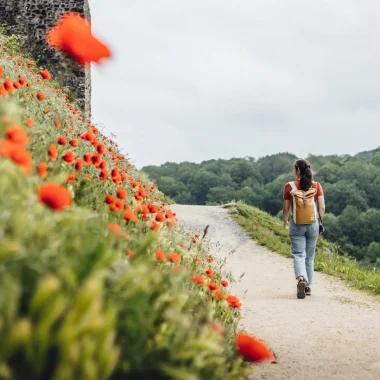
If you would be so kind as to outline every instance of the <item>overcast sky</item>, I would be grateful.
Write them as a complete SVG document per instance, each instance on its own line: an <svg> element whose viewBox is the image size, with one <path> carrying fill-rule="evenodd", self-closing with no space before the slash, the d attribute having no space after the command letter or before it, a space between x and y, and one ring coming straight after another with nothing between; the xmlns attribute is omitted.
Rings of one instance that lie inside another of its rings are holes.
<svg viewBox="0 0 380 380"><path fill-rule="evenodd" d="M268 154L289 151L301 157L309 154L354 154L360 151L372 149L380 145L380 2L376 0L156 0L90 0L94 33L112 48L114 56L111 61L93 68L93 91L92 108L94 121L104 125L105 134L114 133L122 149L138 167L166 162L199 161L210 159L252 156L257 158Z"/></svg>

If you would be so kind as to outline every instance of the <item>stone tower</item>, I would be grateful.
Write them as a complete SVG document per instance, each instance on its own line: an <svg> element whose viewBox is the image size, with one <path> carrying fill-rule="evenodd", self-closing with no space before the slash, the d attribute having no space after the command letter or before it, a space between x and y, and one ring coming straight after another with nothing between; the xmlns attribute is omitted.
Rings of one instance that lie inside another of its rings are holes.
<svg viewBox="0 0 380 380"><path fill-rule="evenodd" d="M0 24L5 24L7 33L13 34L24 37L23 49L32 55L38 61L39 65L46 67L51 72L53 76L61 85L69 88L75 96L79 105L84 112L88 119L91 113L91 79L90 68L85 69L67 60L63 60L61 55L47 46L45 37L48 29L56 23L60 16L69 11L74 11L84 15L86 19L90 20L90 10L88 0L0 0Z"/></svg>

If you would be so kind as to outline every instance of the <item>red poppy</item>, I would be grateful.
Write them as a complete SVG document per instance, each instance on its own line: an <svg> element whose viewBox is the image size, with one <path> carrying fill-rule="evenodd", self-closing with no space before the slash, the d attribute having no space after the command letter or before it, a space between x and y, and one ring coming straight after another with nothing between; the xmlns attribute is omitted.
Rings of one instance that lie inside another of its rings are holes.
<svg viewBox="0 0 380 380"><path fill-rule="evenodd" d="M24 149L21 145L14 143L8 140L0 140L0 156L4 156L10 159L18 166L24 170L26 175L30 175L32 168L31 163L32 165L32 159L30 153Z"/></svg>
<svg viewBox="0 0 380 380"><path fill-rule="evenodd" d="M157 260L161 261L165 261L166 260L166 256L164 252L160 250L156 250L155 255Z"/></svg>
<svg viewBox="0 0 380 380"><path fill-rule="evenodd" d="M44 93L40 91L37 93L37 99L40 101L44 101L46 97Z"/></svg>
<svg viewBox="0 0 380 380"><path fill-rule="evenodd" d="M107 180L108 176L108 174L107 170L102 170L100 173L99 177L101 181L101 182L105 182Z"/></svg>
<svg viewBox="0 0 380 380"><path fill-rule="evenodd" d="M12 142L19 145L24 146L28 143L29 137L25 130L20 127L15 125L10 127L6 129L5 134L7 139Z"/></svg>
<svg viewBox="0 0 380 380"><path fill-rule="evenodd" d="M177 253L173 252L169 255L169 260L173 263L180 263L181 261L181 257Z"/></svg>
<svg viewBox="0 0 380 380"><path fill-rule="evenodd" d="M50 73L46 70L41 70L40 73L41 77L45 80L50 80L51 78L51 77Z"/></svg>
<svg viewBox="0 0 380 380"><path fill-rule="evenodd" d="M57 147L53 144L51 145L50 146L48 150L48 154L50 158L52 161L56 161L56 160L58 156L58 151Z"/></svg>
<svg viewBox="0 0 380 380"><path fill-rule="evenodd" d="M6 91L5 87L2 85L0 85L0 96L6 97L7 95L8 97L8 91Z"/></svg>
<svg viewBox="0 0 380 380"><path fill-rule="evenodd" d="M160 226L159 224L153 221L151 224L151 227L150 228L154 231L155 231L159 230Z"/></svg>
<svg viewBox="0 0 380 380"><path fill-rule="evenodd" d="M193 276L192 279L193 282L202 285L206 282L204 280L201 276L197 275L195 276Z"/></svg>
<svg viewBox="0 0 380 380"><path fill-rule="evenodd" d="M72 147L77 147L78 145L78 141L75 139L71 139L73 140L69 140L71 141L69 142Z"/></svg>
<svg viewBox="0 0 380 380"><path fill-rule="evenodd" d="M77 180L76 173L69 173L67 177L66 178L66 182L71 183L75 183Z"/></svg>
<svg viewBox="0 0 380 380"><path fill-rule="evenodd" d="M48 175L47 166L46 162L42 162L38 164L36 169L39 176L43 179L45 179L47 176Z"/></svg>
<svg viewBox="0 0 380 380"><path fill-rule="evenodd" d="M66 188L58 184L54 183L47 183L40 186L38 190L38 194L39 200L52 210L56 211L60 211L66 209L71 205L72 201L71 195Z"/></svg>
<svg viewBox="0 0 380 380"><path fill-rule="evenodd" d="M134 252L130 250L127 249L125 252L126 256L130 259L132 259L134 255Z"/></svg>
<svg viewBox="0 0 380 380"><path fill-rule="evenodd" d="M28 128L34 128L34 121L30 119L27 119L25 123Z"/></svg>
<svg viewBox="0 0 380 380"><path fill-rule="evenodd" d="M65 152L65 153L62 158L63 158L63 160L70 164L74 162L75 158L74 154L70 151L69 151Z"/></svg>
<svg viewBox="0 0 380 380"><path fill-rule="evenodd" d="M5 90L9 93L12 93L14 90L13 86L9 78L6 78L4 81L4 86Z"/></svg>
<svg viewBox="0 0 380 380"><path fill-rule="evenodd" d="M226 280L222 280L221 283L221 284L223 287L227 287L228 286L228 282Z"/></svg>
<svg viewBox="0 0 380 380"><path fill-rule="evenodd" d="M156 216L156 218L155 218L157 222L163 222L165 219L163 215L159 213L157 213Z"/></svg>
<svg viewBox="0 0 380 380"><path fill-rule="evenodd" d="M223 299L225 298L225 294L219 291L215 293L214 296L215 299Z"/></svg>
<svg viewBox="0 0 380 380"><path fill-rule="evenodd" d="M138 220L137 216L136 216L132 210L126 210L124 214L124 218L126 221L130 221L137 222Z"/></svg>
<svg viewBox="0 0 380 380"><path fill-rule="evenodd" d="M13 87L17 89L18 90L22 87L20 83L16 81L13 82Z"/></svg>
<svg viewBox="0 0 380 380"><path fill-rule="evenodd" d="M208 283L207 285L209 290L214 291L219 290L219 286L215 283Z"/></svg>
<svg viewBox="0 0 380 380"><path fill-rule="evenodd" d="M93 62L98 62L104 58L109 58L111 55L110 51L108 47L95 38L91 33L91 27L89 22L82 17L79 13L69 12L58 21L57 26L49 31L47 37L48 42L51 46L63 51L70 55L79 63L83 65Z"/></svg>
<svg viewBox="0 0 380 380"><path fill-rule="evenodd" d="M226 298L227 302L228 302L230 307L240 309L242 305L240 301L237 297L230 295L229 294Z"/></svg>
<svg viewBox="0 0 380 380"><path fill-rule="evenodd" d="M213 278L213 273L211 269L207 269L205 272L207 276L211 279Z"/></svg>
<svg viewBox="0 0 380 380"><path fill-rule="evenodd" d="M57 139L57 143L60 145L66 145L67 141L65 137L61 136L60 135Z"/></svg>
<svg viewBox="0 0 380 380"><path fill-rule="evenodd" d="M112 195L107 194L105 198L105 202L108 204L112 204L114 201L114 197L113 199Z"/></svg>
<svg viewBox="0 0 380 380"><path fill-rule="evenodd" d="M77 171L81 171L83 167L83 164L81 160L79 159L77 159L75 163L75 170Z"/></svg>
<svg viewBox="0 0 380 380"><path fill-rule="evenodd" d="M91 153L85 153L83 157L83 159L86 164L90 164L91 163L92 155Z"/></svg>
<svg viewBox="0 0 380 380"><path fill-rule="evenodd" d="M126 199L127 197L127 193L125 189L123 188L118 188L117 191L117 197L121 199Z"/></svg>
<svg viewBox="0 0 380 380"><path fill-rule="evenodd" d="M255 362L270 361L274 360L274 355L264 342L260 340L253 336L249 335L245 333L240 333L236 335L235 341L237 348L240 354L244 360L251 362Z"/></svg>

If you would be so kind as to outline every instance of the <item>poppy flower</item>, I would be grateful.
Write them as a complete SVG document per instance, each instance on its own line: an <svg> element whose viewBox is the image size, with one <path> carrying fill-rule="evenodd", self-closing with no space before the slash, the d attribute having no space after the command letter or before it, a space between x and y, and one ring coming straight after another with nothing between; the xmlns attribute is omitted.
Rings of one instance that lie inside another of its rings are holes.
<svg viewBox="0 0 380 380"><path fill-rule="evenodd" d="M149 203L147 207L148 207L150 213L156 213L157 211L157 207L151 203Z"/></svg>
<svg viewBox="0 0 380 380"><path fill-rule="evenodd" d="M213 273L211 269L207 269L205 272L207 276L211 279L213 278Z"/></svg>
<svg viewBox="0 0 380 380"><path fill-rule="evenodd" d="M151 227L150 228L154 231L155 231L159 230L160 226L159 224L153 221L151 224Z"/></svg>
<svg viewBox="0 0 380 380"><path fill-rule="evenodd" d="M0 78L3 76L4 72L3 68L4 67L0 66Z"/></svg>
<svg viewBox="0 0 380 380"><path fill-rule="evenodd" d="M20 83L16 81L15 80L12 84L14 88L18 90L22 87Z"/></svg>
<svg viewBox="0 0 380 380"><path fill-rule="evenodd" d="M51 77L50 73L46 70L41 70L40 73L41 77L45 80L50 80L51 78Z"/></svg>
<svg viewBox="0 0 380 380"><path fill-rule="evenodd" d="M208 283L207 285L209 290L214 291L219 290L219 286L215 283Z"/></svg>
<svg viewBox="0 0 380 380"><path fill-rule="evenodd" d="M61 127L61 123L59 119L58 118L57 116L55 119L55 126L56 128L60 128Z"/></svg>
<svg viewBox="0 0 380 380"><path fill-rule="evenodd" d="M228 282L226 280L222 280L221 283L221 284L223 287L227 287L228 286Z"/></svg>
<svg viewBox="0 0 380 380"><path fill-rule="evenodd" d="M127 193L125 189L123 188L118 188L117 191L117 197L120 199L126 199L127 195Z"/></svg>
<svg viewBox="0 0 380 380"><path fill-rule="evenodd" d="M202 285L206 282L204 280L201 276L197 275L195 276L193 276L192 279L193 282Z"/></svg>
<svg viewBox="0 0 380 380"><path fill-rule="evenodd" d="M75 163L75 170L77 171L81 171L83 167L83 164L81 160L79 159L77 159Z"/></svg>
<svg viewBox="0 0 380 380"><path fill-rule="evenodd" d="M21 85L22 86L26 85L26 79L21 75L19 75L18 78L19 78L19 82Z"/></svg>
<svg viewBox="0 0 380 380"><path fill-rule="evenodd" d="M50 109L51 108L47 107L44 112L45 114L49 114L50 113Z"/></svg>
<svg viewBox="0 0 380 380"><path fill-rule="evenodd" d="M26 119L25 125L29 128L34 128L34 121L30 119L28 119L27 121Z"/></svg>
<svg viewBox="0 0 380 380"><path fill-rule="evenodd" d="M19 145L24 146L28 143L29 137L25 130L20 127L15 125L10 127L6 129L5 134L6 138L10 141L14 143Z"/></svg>
<svg viewBox="0 0 380 380"><path fill-rule="evenodd" d="M105 202L108 204L112 204L114 202L114 198L111 196L113 195L107 194L105 198Z"/></svg>
<svg viewBox="0 0 380 380"><path fill-rule="evenodd" d="M173 263L180 263L181 261L181 257L177 253L173 252L169 255L169 260Z"/></svg>
<svg viewBox="0 0 380 380"><path fill-rule="evenodd" d="M76 173L69 173L67 177L66 178L66 182L71 183L75 183L77 180Z"/></svg>
<svg viewBox="0 0 380 380"><path fill-rule="evenodd" d="M172 271L178 273L183 272L184 270L184 268L179 266L176 266L172 268Z"/></svg>
<svg viewBox="0 0 380 380"><path fill-rule="evenodd" d="M91 153L85 153L83 157L83 159L86 164L90 164L91 163L92 155Z"/></svg>
<svg viewBox="0 0 380 380"><path fill-rule="evenodd" d="M73 147L77 147L78 145L78 141L75 139L71 139L73 140L70 140L69 144Z"/></svg>
<svg viewBox="0 0 380 380"><path fill-rule="evenodd" d="M54 183L45 183L38 188L38 196L39 200L52 210L57 211L61 211L67 209L72 203L72 199L70 194L66 188L58 184Z"/></svg>
<svg viewBox="0 0 380 380"><path fill-rule="evenodd" d="M53 144L51 145L50 146L48 150L48 154L50 158L52 161L56 161L56 160L58 156L58 151L57 147Z"/></svg>
<svg viewBox="0 0 380 380"><path fill-rule="evenodd" d="M226 298L227 302L228 302L230 307L240 309L242 305L240 301L237 297L230 295L229 294Z"/></svg>
<svg viewBox="0 0 380 380"><path fill-rule="evenodd" d="M66 145L67 141L65 137L61 136L60 135L57 139L57 143L60 145Z"/></svg>
<svg viewBox="0 0 380 380"><path fill-rule="evenodd" d="M158 222L163 222L165 219L163 215L159 213L157 213L156 216L155 220Z"/></svg>
<svg viewBox="0 0 380 380"><path fill-rule="evenodd" d="M126 249L125 253L128 258L131 259L134 257L134 252L130 250Z"/></svg>
<svg viewBox="0 0 380 380"><path fill-rule="evenodd" d="M165 261L166 260L166 256L164 252L160 250L156 250L155 255L157 260L161 261Z"/></svg>
<svg viewBox="0 0 380 380"><path fill-rule="evenodd" d="M8 140L0 140L0 156L4 156L10 159L18 166L24 170L26 175L30 175L32 170L32 159L30 153L24 149L21 145L14 143Z"/></svg>
<svg viewBox="0 0 380 380"><path fill-rule="evenodd" d="M103 153L104 155L105 149L104 145L100 144L97 146L97 150L98 154L102 155Z"/></svg>
<svg viewBox="0 0 380 380"><path fill-rule="evenodd" d="M102 170L99 175L99 177L101 182L105 182L107 180L108 176L108 172L106 170Z"/></svg>
<svg viewBox="0 0 380 380"><path fill-rule="evenodd" d="M129 221L137 222L138 220L137 216L136 216L132 210L127 210L126 212L125 210L124 216L124 220Z"/></svg>
<svg viewBox="0 0 380 380"><path fill-rule="evenodd" d="M225 298L225 294L219 291L215 293L214 296L215 299L223 299Z"/></svg>
<svg viewBox="0 0 380 380"><path fill-rule="evenodd" d="M37 99L40 101L44 101L46 98L45 94L41 91L40 90L37 94Z"/></svg>
<svg viewBox="0 0 380 380"><path fill-rule="evenodd" d="M75 158L74 154L70 151L67 151L62 157L65 162L70 163L70 164L74 162Z"/></svg>
<svg viewBox="0 0 380 380"><path fill-rule="evenodd" d="M249 335L245 333L240 333L236 335L235 340L238 351L245 361L254 362L272 361L274 359L274 355L264 342L260 340L253 336Z"/></svg>
<svg viewBox="0 0 380 380"><path fill-rule="evenodd" d="M0 85L0 96L6 97L7 95L8 97L8 92L3 85Z"/></svg>
<svg viewBox="0 0 380 380"><path fill-rule="evenodd" d="M13 86L9 78L6 78L4 81L4 86L5 90L9 93L12 93L14 90Z"/></svg>
<svg viewBox="0 0 380 380"><path fill-rule="evenodd" d="M110 51L107 46L102 43L92 35L90 23L82 17L79 13L69 12L60 19L55 27L48 32L47 37L48 44L53 47L63 51L71 56L80 64L84 65L93 62L98 62L105 58L109 58L111 55Z"/></svg>
<svg viewBox="0 0 380 380"><path fill-rule="evenodd" d="M42 162L38 164L36 168L37 170L38 175L43 179L45 179L47 176L48 175L47 166L46 162Z"/></svg>

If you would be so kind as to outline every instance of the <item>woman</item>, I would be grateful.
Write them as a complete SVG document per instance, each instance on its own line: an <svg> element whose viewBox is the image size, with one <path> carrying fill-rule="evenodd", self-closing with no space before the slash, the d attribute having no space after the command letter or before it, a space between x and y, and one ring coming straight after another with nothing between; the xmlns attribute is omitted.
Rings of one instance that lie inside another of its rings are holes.
<svg viewBox="0 0 380 380"><path fill-rule="evenodd" d="M314 266L314 259L316 244L319 233L319 226L318 217L310 219L316 220L310 224L296 224L292 218L290 218L290 225L288 221L289 210L293 210L293 204L292 187L294 191L299 190L307 191L315 189L314 201L317 206L320 220L324 217L325 207L324 196L322 187L318 182L314 182L311 167L309 162L305 160L297 160L294 164L294 175L296 179L294 182L286 184L284 190L283 219L285 229L289 230L292 248L292 253L294 261L294 269L297 282L297 298L305 298L305 295L311 295L311 289L310 285L313 284Z"/></svg>

